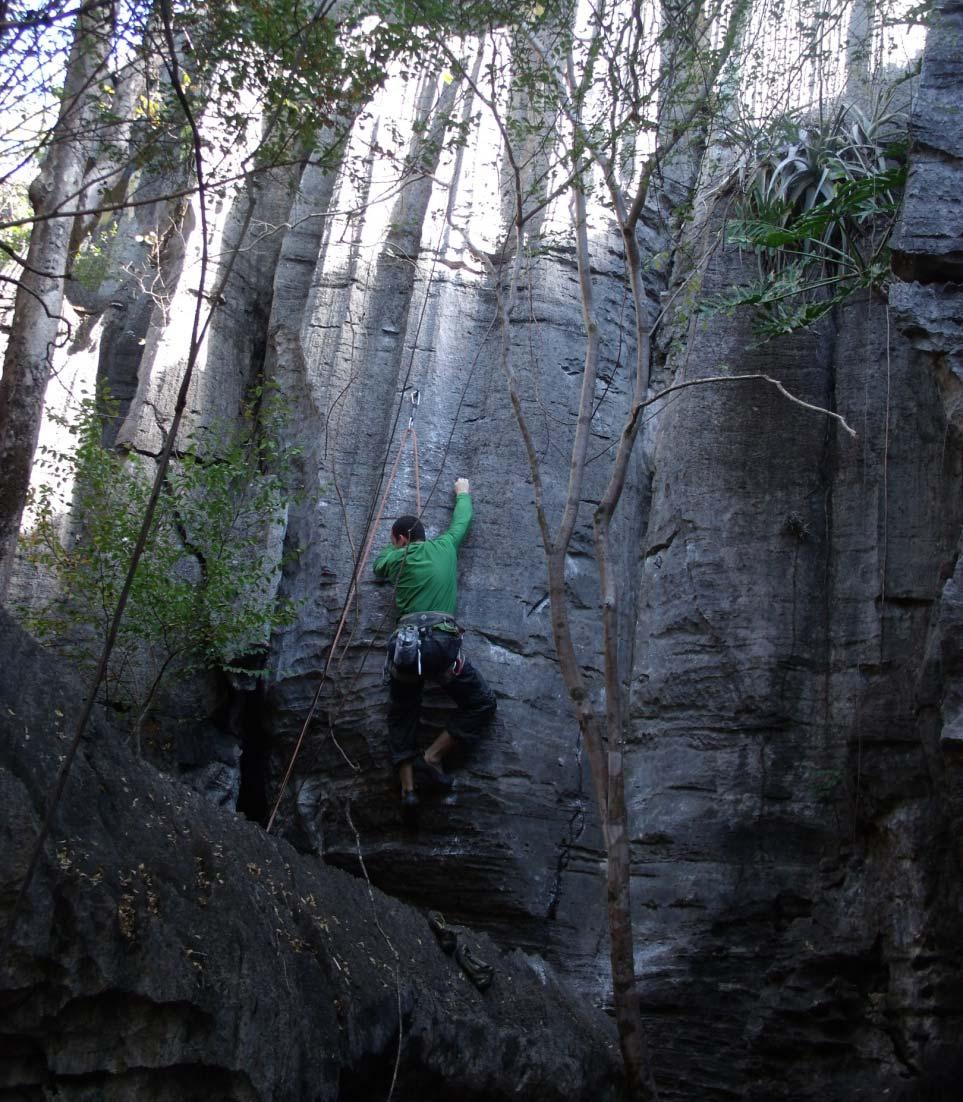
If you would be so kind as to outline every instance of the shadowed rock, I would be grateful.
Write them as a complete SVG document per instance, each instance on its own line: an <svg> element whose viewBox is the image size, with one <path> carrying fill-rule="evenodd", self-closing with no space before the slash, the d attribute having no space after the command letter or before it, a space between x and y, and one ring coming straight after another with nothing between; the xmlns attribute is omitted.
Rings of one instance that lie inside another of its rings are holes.
<svg viewBox="0 0 963 1102"><path fill-rule="evenodd" d="M398 1059L395 1099L598 1099L614 1097L619 1064L610 1023L516 953L502 954L486 937L462 930L459 936L497 970L492 986L482 995L437 944L422 914L370 888L364 880L323 866L243 820L221 811L133 757L101 720L83 742L28 899L18 919L12 951L0 978L0 1097L99 1102L150 1100L362 1100L388 1096ZM42 809L80 704L78 686L0 612L0 916L5 926L42 819Z"/></svg>

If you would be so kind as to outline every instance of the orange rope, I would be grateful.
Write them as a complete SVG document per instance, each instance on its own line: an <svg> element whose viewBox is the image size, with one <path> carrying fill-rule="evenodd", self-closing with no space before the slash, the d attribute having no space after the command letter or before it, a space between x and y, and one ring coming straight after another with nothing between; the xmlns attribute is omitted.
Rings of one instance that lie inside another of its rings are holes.
<svg viewBox="0 0 963 1102"><path fill-rule="evenodd" d="M413 426L410 427L412 437L414 470L415 476L416 504L416 512L420 518L422 512L420 486L420 471L417 434Z"/></svg>

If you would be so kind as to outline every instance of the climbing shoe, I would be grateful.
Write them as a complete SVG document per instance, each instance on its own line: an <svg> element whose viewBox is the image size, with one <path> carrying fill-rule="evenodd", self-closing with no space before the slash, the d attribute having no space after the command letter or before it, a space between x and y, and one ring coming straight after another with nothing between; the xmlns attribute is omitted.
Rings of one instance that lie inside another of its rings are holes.
<svg viewBox="0 0 963 1102"><path fill-rule="evenodd" d="M437 911L429 911L427 917L428 924L444 952L449 955L456 950L457 936L454 930L448 926L442 914Z"/></svg>
<svg viewBox="0 0 963 1102"><path fill-rule="evenodd" d="M407 823L412 823L417 819L420 803L418 796L414 790L409 790L402 793L402 814L403 820Z"/></svg>
<svg viewBox="0 0 963 1102"><path fill-rule="evenodd" d="M490 986L495 971L492 966L476 958L464 943L458 943L455 952L455 959L471 981L480 991L484 991Z"/></svg>
<svg viewBox="0 0 963 1102"><path fill-rule="evenodd" d="M419 780L425 783L428 787L448 791L453 787L453 779L439 766L427 761L424 757L417 757L413 763L414 770Z"/></svg>

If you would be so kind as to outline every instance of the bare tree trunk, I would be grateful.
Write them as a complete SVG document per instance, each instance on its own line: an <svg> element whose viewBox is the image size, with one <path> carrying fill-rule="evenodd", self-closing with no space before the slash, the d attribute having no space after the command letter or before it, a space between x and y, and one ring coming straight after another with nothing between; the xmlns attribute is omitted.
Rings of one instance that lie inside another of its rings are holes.
<svg viewBox="0 0 963 1102"><path fill-rule="evenodd" d="M644 162L632 195L626 194L613 159L584 132L577 110L579 95L570 54L565 78L555 69L555 77L562 91L563 108L591 159L601 169L624 244L636 340L636 366L631 405L622 427L606 490L594 514L595 553L599 569L606 705L604 726L586 698L578 661L567 655L568 605L564 582L564 557L576 515L584 474L584 448L592 416L598 343L585 223L585 196L576 180L573 201L580 290L586 334L586 357L565 514L554 544L547 541L544 517L539 517L546 545L554 636L562 675L574 705L589 758L604 833L607 861L607 896L614 1006L627 1084L632 1097L648 1102L658 1098L641 1017L641 1005L634 965L634 943L631 904L631 866L623 765L625 742L624 688L620 674L618 631L619 595L611 563L610 524L622 495L650 381L651 359L651 330L636 231L653 175L683 140L691 142L704 127L698 117L707 108L715 81L734 48L750 0L736 0L725 36L701 84L691 88L675 110L674 125L662 139L660 153ZM701 19L693 22L697 37L676 50L667 78L669 86L689 81L705 32ZM528 40L547 68L554 69L548 53L533 37ZM519 405L513 394L513 403L525 436Z"/></svg>
<svg viewBox="0 0 963 1102"><path fill-rule="evenodd" d="M87 132L98 95L98 79L109 51L115 9L112 2L81 8L68 61L61 109L41 172L31 185L30 196L38 221L34 223L25 267L18 286L0 389L0 600L7 591L41 422L45 392L62 324L61 313L74 217L82 196L87 152Z"/></svg>
<svg viewBox="0 0 963 1102"><path fill-rule="evenodd" d="M121 121L112 129L106 140L100 141L95 154L88 155L83 190L78 202L79 209L94 212L74 218L69 250L71 256L75 256L82 242L95 234L103 216L99 210L103 205L117 203L123 199L135 167L130 148L136 96L144 91L146 84L144 71L129 63L113 84L112 111Z"/></svg>
<svg viewBox="0 0 963 1102"><path fill-rule="evenodd" d="M576 169L572 182L572 211L586 343L578 412L571 454L567 495L558 529L553 538L545 510L540 465L524 411L511 356L510 324L526 222L522 181L507 132L501 128L514 173L515 225L514 260L507 288L496 287L501 337L500 359L533 478L536 513L546 556L553 637L561 674L574 709L588 759L606 848L607 894L614 1004L627 1085L633 1098L649 1102L658 1099L641 1018L641 1008L635 972L630 890L630 855L624 793L622 711L615 628L617 599L607 557L608 544L607 525L619 500L639 423L638 412L649 382L649 334L641 276L641 261L634 233L652 166L647 167L637 200L627 214L624 199L611 178L618 221L626 242L626 259L633 294L638 353L632 407L620 438L614 471L599 511L604 517L604 536L598 545L603 598L607 714L604 724L590 698L571 635L570 610L564 575L565 559L578 515L594 409L599 353L599 328L595 314L587 229L586 195L581 173ZM571 58L568 65L569 86L575 89Z"/></svg>
<svg viewBox="0 0 963 1102"><path fill-rule="evenodd" d="M855 0L851 12L847 27L846 42L846 92L859 100L867 100L871 86L874 65L873 52L873 38L876 13L876 0Z"/></svg>
<svg viewBox="0 0 963 1102"><path fill-rule="evenodd" d="M138 757L142 756L142 738L143 728L161 684L170 665L178 656L176 652L170 652L166 657L151 684L146 696L139 705L136 719L131 731L131 736L135 745L135 750Z"/></svg>
<svg viewBox="0 0 963 1102"><path fill-rule="evenodd" d="M632 236L627 252L636 302L638 353L632 412L622 435L613 476L600 508L604 532L597 548L603 594L603 624L607 711L604 727L589 696L572 638L564 566L583 491L585 465L593 415L599 352L599 329L595 314L588 241L585 191L580 180L575 179L572 202L581 303L587 339L575 435L572 447L566 500L558 530L553 538L544 507L540 466L523 407L511 358L510 319L520 258L524 218L518 214L513 267L507 290L497 289L501 338L500 358L532 474L537 516L546 556L553 639L564 684L571 699L587 755L606 848L607 872L607 902L614 1003L626 1080L633 1097L646 1102L658 1099L642 1023L634 963L634 946L630 893L630 857L624 789L623 756L622 690L618 674L616 622L617 599L608 559L608 521L619 499L639 421L637 413L648 386L649 348L639 252ZM521 189L516 194L521 212Z"/></svg>

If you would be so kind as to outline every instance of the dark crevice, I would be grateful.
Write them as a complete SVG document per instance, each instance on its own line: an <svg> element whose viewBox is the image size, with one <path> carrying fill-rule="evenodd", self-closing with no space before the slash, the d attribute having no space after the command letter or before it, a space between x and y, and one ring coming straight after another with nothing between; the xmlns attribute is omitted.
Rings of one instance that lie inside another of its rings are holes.
<svg viewBox="0 0 963 1102"><path fill-rule="evenodd" d="M241 747L240 764L240 785L236 811L247 818L264 826L267 821L269 810L268 783L270 764L270 740L265 716L266 696L265 684L263 678L252 678L252 686L246 687L232 685L227 705L227 729ZM255 662L262 669L266 655ZM245 665L252 669L255 663L248 660Z"/></svg>
<svg viewBox="0 0 963 1102"><path fill-rule="evenodd" d="M946 284L950 290L963 284L963 255L953 251L942 255L931 253L893 252L891 264L894 274L902 281L923 284Z"/></svg>
<svg viewBox="0 0 963 1102"><path fill-rule="evenodd" d="M882 602L887 606L898 608L917 608L928 609L933 605L936 599L935 597L899 596L895 596L891 593L887 593L884 598L877 594L875 601L878 608Z"/></svg>
<svg viewBox="0 0 963 1102"><path fill-rule="evenodd" d="M533 603L526 611L526 618L529 618L542 610L550 600L547 593Z"/></svg>
<svg viewBox="0 0 963 1102"><path fill-rule="evenodd" d="M676 529L665 539L658 542L650 546L644 553L644 558L648 559L670 548L675 539L678 534L678 529Z"/></svg>
<svg viewBox="0 0 963 1102"><path fill-rule="evenodd" d="M561 900L563 875L569 864L572 852L584 832L585 820L584 800L581 791L580 792L568 822L566 835L557 842L557 861L546 914L548 920L553 921L557 919L558 906Z"/></svg>

